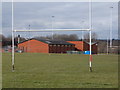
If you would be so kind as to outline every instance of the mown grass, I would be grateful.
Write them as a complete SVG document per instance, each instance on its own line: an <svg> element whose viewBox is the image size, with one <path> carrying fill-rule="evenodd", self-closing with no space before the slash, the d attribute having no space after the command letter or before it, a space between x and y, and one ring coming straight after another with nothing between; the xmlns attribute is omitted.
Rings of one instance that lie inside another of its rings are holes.
<svg viewBox="0 0 120 90"><path fill-rule="evenodd" d="M3 88L117 88L118 86L118 56L116 55L94 55L93 58L93 64L92 62L93 68L93 72L89 72L88 63L89 56L87 55L81 55L61 54L48 54L28 53L21 53L23 54L16 53L15 56L15 72L11 72L11 54L9 53L3 53L3 78Z"/></svg>

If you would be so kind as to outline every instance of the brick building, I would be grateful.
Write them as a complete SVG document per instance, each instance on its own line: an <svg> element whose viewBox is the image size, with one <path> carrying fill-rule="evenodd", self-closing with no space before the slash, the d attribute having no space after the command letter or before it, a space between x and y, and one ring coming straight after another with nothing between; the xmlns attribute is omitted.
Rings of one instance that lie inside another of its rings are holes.
<svg viewBox="0 0 120 90"><path fill-rule="evenodd" d="M64 41L55 41L43 40L29 39L31 40L27 40L22 42L18 44L18 49L23 51L24 52L39 53L66 53L68 51L74 51L75 49L75 45L71 43Z"/></svg>
<svg viewBox="0 0 120 90"><path fill-rule="evenodd" d="M84 41L66 41L73 44L75 44L75 50L78 51L89 51L89 43L88 43ZM93 54L97 54L98 52L98 47L96 42L92 43L92 52Z"/></svg>
<svg viewBox="0 0 120 90"><path fill-rule="evenodd" d="M68 51L89 51L89 43L82 41L57 41L43 40L29 39L31 40L27 40L22 42L18 44L18 49L23 51L24 52L39 53L66 53ZM92 43L92 52L93 54L97 54L98 50L97 49L98 47L96 43Z"/></svg>
<svg viewBox="0 0 120 90"><path fill-rule="evenodd" d="M0 40L0 54L2 51L2 40Z"/></svg>

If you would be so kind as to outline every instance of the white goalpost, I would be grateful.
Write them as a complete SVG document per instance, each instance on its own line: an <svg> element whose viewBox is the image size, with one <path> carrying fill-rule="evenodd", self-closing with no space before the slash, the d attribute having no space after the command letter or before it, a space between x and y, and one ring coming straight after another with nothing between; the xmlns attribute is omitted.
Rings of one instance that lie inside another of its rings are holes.
<svg viewBox="0 0 120 90"><path fill-rule="evenodd" d="M63 31L61 32L68 31L90 31L90 29L41 29L37 30L36 29L32 30L13 30L13 32L48 32L57 31L55 32L59 31Z"/></svg>
<svg viewBox="0 0 120 90"><path fill-rule="evenodd" d="M15 57L14 52L14 32L63 32L70 31L68 32L73 31L89 31L90 39L90 43L89 41L90 45L89 43L90 52L90 56L89 59L90 57L89 64L89 69L92 73L92 57L91 53L92 55L91 51L92 53L91 48L91 30L89 29L41 29L37 30L13 30L12 34L13 32L12 36L13 40L12 38L12 68L13 72L15 69L14 62L15 58L13 57Z"/></svg>
<svg viewBox="0 0 120 90"><path fill-rule="evenodd" d="M92 43L91 45L92 41L91 38L92 24L92 15L91 10L92 12L91 5L91 1L89 4L89 29L40 29L34 30L36 29L32 30L24 30L18 29L14 30L14 21L13 6L13 0L12 1L12 70L14 73L15 67L15 53L14 46L15 48L14 41L14 32L66 32L70 31L68 32L73 31L89 31L89 52L90 50L89 59L89 69L91 73L92 71L92 45L91 47Z"/></svg>

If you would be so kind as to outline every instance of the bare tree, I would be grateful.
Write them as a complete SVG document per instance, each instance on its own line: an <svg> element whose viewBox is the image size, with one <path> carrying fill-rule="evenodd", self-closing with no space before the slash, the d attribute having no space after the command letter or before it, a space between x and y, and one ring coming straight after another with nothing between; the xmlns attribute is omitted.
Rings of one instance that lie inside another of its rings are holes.
<svg viewBox="0 0 120 90"><path fill-rule="evenodd" d="M0 40L4 41L5 39L6 41L6 37L2 34L0 34Z"/></svg>
<svg viewBox="0 0 120 90"><path fill-rule="evenodd" d="M78 40L78 36L76 34L72 34L69 36L70 40Z"/></svg>
<svg viewBox="0 0 120 90"><path fill-rule="evenodd" d="M65 41L74 40L79 40L78 36L75 34L69 34L71 35L63 34L59 35L61 34L54 34L53 36L53 40L61 40ZM52 36L48 36L42 37L44 36L40 37L36 36L38 37L34 37L34 38L39 39L47 39L52 40Z"/></svg>
<svg viewBox="0 0 120 90"><path fill-rule="evenodd" d="M96 42L98 37L96 33L94 31L91 36L92 36L92 42ZM89 42L89 38L90 40L89 36L90 38L89 33L86 33L84 36L84 40L88 42Z"/></svg>

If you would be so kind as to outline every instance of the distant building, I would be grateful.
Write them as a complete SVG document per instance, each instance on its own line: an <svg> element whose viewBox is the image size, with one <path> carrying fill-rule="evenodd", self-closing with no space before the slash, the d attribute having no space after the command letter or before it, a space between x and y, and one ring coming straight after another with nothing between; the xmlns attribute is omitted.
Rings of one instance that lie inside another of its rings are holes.
<svg viewBox="0 0 120 90"><path fill-rule="evenodd" d="M45 40L29 39L30 40L26 40L24 41L19 43L18 46L18 50L21 50L23 52L38 53L67 53L67 51L84 51L82 52L86 51L89 51L89 43L82 41L55 41ZM97 54L98 53L97 48L98 48L96 43L92 43L92 52L93 54Z"/></svg>
<svg viewBox="0 0 120 90"><path fill-rule="evenodd" d="M0 54L2 51L2 40L0 40Z"/></svg>
<svg viewBox="0 0 120 90"><path fill-rule="evenodd" d="M2 48L2 40L0 40L0 48Z"/></svg>
<svg viewBox="0 0 120 90"><path fill-rule="evenodd" d="M23 52L38 53L66 53L68 51L74 51L75 49L75 45L71 43L64 41L55 41L43 40L29 39L31 40L27 40L22 42L18 44L18 49L23 51Z"/></svg>
<svg viewBox="0 0 120 90"><path fill-rule="evenodd" d="M89 47L89 43L84 41L66 41L73 44L75 44L75 50L78 51L90 51ZM97 54L98 52L98 46L96 42L92 43L92 52L93 54Z"/></svg>

